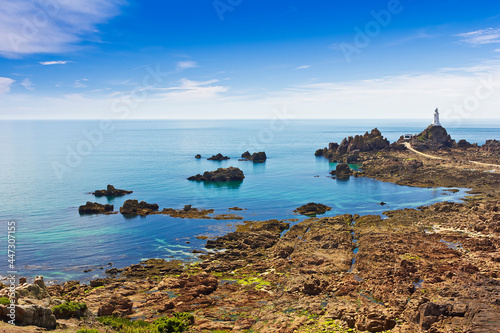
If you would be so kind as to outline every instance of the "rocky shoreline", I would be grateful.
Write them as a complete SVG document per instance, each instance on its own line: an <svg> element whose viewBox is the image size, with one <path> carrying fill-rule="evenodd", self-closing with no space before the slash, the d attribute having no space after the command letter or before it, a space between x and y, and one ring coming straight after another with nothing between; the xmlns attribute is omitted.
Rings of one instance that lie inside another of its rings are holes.
<svg viewBox="0 0 500 333"><path fill-rule="evenodd" d="M472 189L462 203L442 202L420 208L386 211L383 218L376 215L340 215L332 217L310 218L291 226L288 222L275 220L246 222L236 227L235 231L207 242L205 247L212 252L201 255L198 263L152 259L121 269L107 270L109 278L94 280L88 286L72 280L61 285L47 286L40 282L18 285L18 314L34 312L46 319L35 322L39 326L45 323L54 329L53 308L69 301L85 305L85 318L74 318L82 315L80 307L57 320L57 332L74 332L84 329L93 329L97 332L120 332L139 320L144 320L144 329L136 327L134 332L159 332L158 318L169 318L173 321L189 312L194 318L183 322L187 332L220 332L225 331L248 332L463 332L496 333L500 324L500 172L491 165L500 163L498 144L492 140L485 150L476 146L441 145L432 153L441 159L428 158L395 145L388 145L377 131L364 135L371 144L364 145L361 136L338 146L334 158L354 156L362 169L356 175L404 185L427 187L459 187ZM328 208L315 205L305 207L304 212L320 212ZM127 318L118 330L110 316ZM34 327L16 327L14 332L32 332ZM489 165L476 164L469 161L480 161ZM5 316L7 306L0 305ZM7 292L3 287L0 297ZM337 151L341 145L346 151Z"/></svg>

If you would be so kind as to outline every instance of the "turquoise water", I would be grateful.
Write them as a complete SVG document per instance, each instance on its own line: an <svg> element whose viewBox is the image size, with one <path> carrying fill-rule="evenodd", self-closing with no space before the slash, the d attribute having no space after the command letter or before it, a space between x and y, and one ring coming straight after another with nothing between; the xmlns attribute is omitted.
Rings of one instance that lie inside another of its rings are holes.
<svg viewBox="0 0 500 333"><path fill-rule="evenodd" d="M108 263L121 267L149 258L167 258L194 259L190 251L203 248L204 241L196 239L197 235L217 236L226 233L236 221L177 219L159 215L126 219L121 214L84 216L78 215L78 206L90 201L114 204L116 211L126 199L136 199L159 204L161 208L181 208L188 203L199 208L214 208L217 213L228 213L228 207L239 206L247 210L236 213L248 219L297 218L292 210L312 200L334 207L326 216L344 213L381 214L384 210L419 206L445 200L458 200L465 192L445 195L442 189L425 189L405 187L363 178L352 178L348 181L331 180L327 173L336 166L314 155L314 151L333 141L340 142L343 137L363 133L377 126L392 142L404 133L417 133L426 126L426 122L413 122L309 120L261 120L254 121L113 121L111 130L103 132L98 121L4 121L0 123L0 178L2 202L0 206L0 255L6 259L7 221L17 221L17 269L25 276L43 275L50 280L80 279L84 281L99 276ZM206 184L187 181L186 177L228 165L242 168L246 177L243 182L222 185ZM500 138L500 127L489 124L476 124L467 128L448 128L453 138L482 144L487 139ZM118 188L133 190L133 194L109 201L105 198L95 198L88 192L104 188L111 183ZM264 165L237 160L246 151L266 151L268 159ZM232 158L227 161L206 161L207 157L219 152ZM7 271L7 260L0 264L1 276ZM200 160L193 158L198 153L204 157ZM377 204L382 201L389 204L383 207ZM90 267L94 271L82 273Z"/></svg>

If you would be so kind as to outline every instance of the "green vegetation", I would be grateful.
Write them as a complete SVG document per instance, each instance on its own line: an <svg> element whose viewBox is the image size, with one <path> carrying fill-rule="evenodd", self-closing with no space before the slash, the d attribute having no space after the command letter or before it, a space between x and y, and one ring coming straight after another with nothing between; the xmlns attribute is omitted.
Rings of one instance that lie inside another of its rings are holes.
<svg viewBox="0 0 500 333"><path fill-rule="evenodd" d="M87 305L84 303L79 303L70 301L70 302L64 303L53 307L52 310L53 313L57 319L62 319L77 318L82 317L87 309Z"/></svg>
<svg viewBox="0 0 500 333"><path fill-rule="evenodd" d="M172 317L161 317L150 323L141 320L133 321L125 318L113 317L100 317L99 320L102 324L110 327L116 331L127 333L167 333L184 332L190 325L194 324L194 315L187 313L174 313Z"/></svg>
<svg viewBox="0 0 500 333"><path fill-rule="evenodd" d="M6 297L0 297L0 304L3 305L8 305L10 304L10 300Z"/></svg>
<svg viewBox="0 0 500 333"><path fill-rule="evenodd" d="M100 332L96 329L80 329L75 332L77 333L98 333Z"/></svg>
<svg viewBox="0 0 500 333"><path fill-rule="evenodd" d="M407 260L416 260L414 261L420 260L420 257L417 255L413 255L409 253L405 253L402 257Z"/></svg>

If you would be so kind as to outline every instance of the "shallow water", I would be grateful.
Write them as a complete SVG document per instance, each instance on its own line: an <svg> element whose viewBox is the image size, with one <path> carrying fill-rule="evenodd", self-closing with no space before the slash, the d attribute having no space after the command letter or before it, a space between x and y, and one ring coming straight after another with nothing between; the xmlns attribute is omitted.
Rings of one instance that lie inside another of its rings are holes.
<svg viewBox="0 0 500 333"><path fill-rule="evenodd" d="M372 121L264 121L134 121L112 122L113 129L101 135L96 134L99 127L98 121L5 121L0 124L0 178L2 201L0 208L0 238L6 239L7 221L16 221L16 265L23 276L42 274L49 280L80 279L84 281L100 275L110 262L119 268L151 257L164 258L196 259L189 251L203 248L205 241L196 239L197 235L216 236L227 233L237 221L177 219L159 215L127 219L120 215L78 215L78 206L90 201L113 204L116 211L126 199L136 199L159 204L161 208L181 208L187 204L200 208L214 208L217 213L229 213L227 208L237 206L247 210L234 212L246 219L297 218L292 210L312 200L334 207L326 216L345 213L380 214L386 210L425 205L444 200L456 201L464 196L464 192L446 193L441 189L410 188L363 178L352 178L348 181L332 180L327 173L336 166L323 158L314 157L314 151L348 135L362 134L376 126L392 141L405 133L415 133L426 126L422 122L382 124ZM186 177L228 165L242 168L246 177L242 183L208 184L186 181ZM499 138L500 128L478 125L474 128L449 129L452 137L482 144L487 138ZM93 197L89 192L104 188L111 183L118 188L133 190L133 194L111 200ZM237 159L245 150L267 152L268 160L262 165ZM227 161L206 161L207 157L219 152L232 158ZM1 263L1 275L7 271L7 263ZM1 246L0 255L6 258L6 246ZM200 161L193 158L198 152L204 157ZM81 151L77 159L74 151ZM94 271L82 273L90 267ZM387 206L378 205L383 200Z"/></svg>

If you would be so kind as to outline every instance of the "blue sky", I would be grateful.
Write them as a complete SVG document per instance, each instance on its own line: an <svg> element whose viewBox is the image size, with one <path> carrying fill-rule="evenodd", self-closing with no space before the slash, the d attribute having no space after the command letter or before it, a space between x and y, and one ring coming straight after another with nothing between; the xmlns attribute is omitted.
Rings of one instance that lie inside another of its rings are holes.
<svg viewBox="0 0 500 333"><path fill-rule="evenodd" d="M464 1L452 0L439 1L409 0L370 1L354 0L267 1L255 0L206 0L130 1L114 0L50 0L46 1L0 0L0 119L50 119L231 118L270 118L280 109L297 118L430 118L435 107L440 107L442 117L452 120L500 118L500 3L489 0Z"/></svg>

